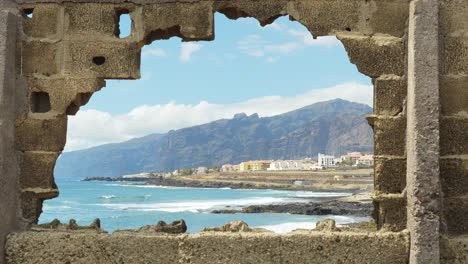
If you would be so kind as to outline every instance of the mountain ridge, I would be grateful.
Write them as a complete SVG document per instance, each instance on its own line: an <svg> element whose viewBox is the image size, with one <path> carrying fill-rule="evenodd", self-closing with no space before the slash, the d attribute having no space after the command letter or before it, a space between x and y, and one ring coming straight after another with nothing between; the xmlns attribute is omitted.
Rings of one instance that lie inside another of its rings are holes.
<svg viewBox="0 0 468 264"><path fill-rule="evenodd" d="M266 159L295 159L315 156L318 152L338 155L351 151L373 152L372 131L364 117L372 112L372 108L366 105L347 101L340 99L335 99L328 101L320 102L278 115L267 117L259 117L257 113L248 116L244 113L238 113L231 119L221 119L204 124L170 131L164 134L152 134L120 143L107 144L87 149L63 153L57 162L55 173L58 177L65 176L86 177L90 176L115 177L126 174L149 171L170 171L179 168L220 165L227 163L238 163L245 160Z"/></svg>

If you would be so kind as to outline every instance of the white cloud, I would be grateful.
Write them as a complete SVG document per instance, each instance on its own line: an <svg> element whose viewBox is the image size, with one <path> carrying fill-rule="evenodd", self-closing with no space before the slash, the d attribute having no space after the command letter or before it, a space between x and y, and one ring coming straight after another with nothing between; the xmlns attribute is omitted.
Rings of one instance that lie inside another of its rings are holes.
<svg viewBox="0 0 468 264"><path fill-rule="evenodd" d="M181 50L180 57L179 57L182 62L186 62L190 61L193 54L198 51L203 47L201 44L190 42L185 42L181 44Z"/></svg>
<svg viewBox="0 0 468 264"><path fill-rule="evenodd" d="M239 41L238 42L238 49L250 56L257 57L261 57L265 56L265 52L264 49L267 44L268 44L261 36L253 34L247 36L243 39Z"/></svg>
<svg viewBox="0 0 468 264"><path fill-rule="evenodd" d="M295 42L290 42L279 44L271 44L263 39L262 37L258 35L253 34L247 36L243 39L238 42L238 48L245 53L250 56L259 58L264 57L270 54L288 54L299 48L299 45Z"/></svg>
<svg viewBox="0 0 468 264"><path fill-rule="evenodd" d="M292 36L299 37L302 41L303 45L308 46L319 46L332 47L341 45L341 42L334 36L328 36L318 37L317 39L313 39L312 35L308 31L304 31L291 29L292 30L288 30L288 33Z"/></svg>
<svg viewBox="0 0 468 264"><path fill-rule="evenodd" d="M262 58L267 57L266 62L271 62L271 57L278 59L278 55L286 55L292 53L297 50L312 46L333 47L341 45L340 41L334 36L317 37L319 38L313 39L312 35L307 31L291 29L286 32L292 39L291 41L283 43L272 43L255 34L248 35L237 43L238 49L250 56L258 58Z"/></svg>
<svg viewBox="0 0 468 264"><path fill-rule="evenodd" d="M281 31L283 30L283 26L276 22L274 22L272 23L267 25L263 27L260 28L265 29L272 29L277 31Z"/></svg>
<svg viewBox="0 0 468 264"><path fill-rule="evenodd" d="M293 42L288 42L288 43L273 45L268 45L265 47L265 51L269 52L274 53L288 54L299 48L299 46L297 43Z"/></svg>
<svg viewBox="0 0 468 264"><path fill-rule="evenodd" d="M232 118L234 114L243 112L249 114L257 113L261 116L271 116L280 114L321 101L339 98L372 105L373 86L354 83L345 83L337 86L320 89L314 89L300 95L292 97L274 96L259 97L242 102L229 104L214 104L203 101L196 105L178 104L171 102L167 104L150 106L146 105L138 107L127 113L120 115L113 115L109 113L93 110L84 110L69 118L69 130L66 151L75 150L113 142L119 142L153 133L164 133L170 130L197 125L224 118Z"/></svg>
<svg viewBox="0 0 468 264"><path fill-rule="evenodd" d="M166 57L168 56L167 52L160 48L143 48L142 55L144 57Z"/></svg>

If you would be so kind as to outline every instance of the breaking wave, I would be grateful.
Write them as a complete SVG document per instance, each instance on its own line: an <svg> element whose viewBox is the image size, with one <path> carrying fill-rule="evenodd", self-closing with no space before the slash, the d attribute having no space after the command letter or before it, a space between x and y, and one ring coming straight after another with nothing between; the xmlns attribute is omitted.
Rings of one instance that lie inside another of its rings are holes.
<svg viewBox="0 0 468 264"><path fill-rule="evenodd" d="M187 211L192 212L208 212L212 210L229 208L230 209L237 209L246 206L254 205L275 204L293 202L297 202L297 199L292 198L270 197L251 197L251 198L228 200L213 200L191 201L173 202L159 203L137 204L99 204L102 206L115 210L124 210L147 211L179 212Z"/></svg>
<svg viewBox="0 0 468 264"><path fill-rule="evenodd" d="M131 196L126 196L108 195L103 195L99 197L98 198L98 199L103 200L140 200L147 200L151 198L153 196L149 195Z"/></svg>

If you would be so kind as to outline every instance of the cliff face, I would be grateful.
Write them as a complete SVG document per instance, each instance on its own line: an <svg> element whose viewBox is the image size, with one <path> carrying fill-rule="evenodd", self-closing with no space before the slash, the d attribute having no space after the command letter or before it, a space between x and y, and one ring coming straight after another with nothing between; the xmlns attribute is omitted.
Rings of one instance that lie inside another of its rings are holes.
<svg viewBox="0 0 468 264"><path fill-rule="evenodd" d="M219 165L227 163L238 163L246 160L261 159L295 159L316 156L318 152L338 155L351 151L373 151L372 131L364 117L372 111L371 107L338 99L319 103L277 116L262 118L255 114L250 116L239 114L232 119L225 119L198 126L172 131L166 134L156 134L122 143L105 145L89 149L65 153L58 160L55 172L57 176L74 176L78 177L97 176L117 176L144 171L169 171L179 168Z"/></svg>

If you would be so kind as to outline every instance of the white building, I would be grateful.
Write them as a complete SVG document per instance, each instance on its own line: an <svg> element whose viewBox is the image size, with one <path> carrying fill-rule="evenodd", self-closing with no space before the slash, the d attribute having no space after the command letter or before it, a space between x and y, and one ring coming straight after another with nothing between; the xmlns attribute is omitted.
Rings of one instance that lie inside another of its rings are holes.
<svg viewBox="0 0 468 264"><path fill-rule="evenodd" d="M208 172L208 168L206 167L198 167L196 171L197 176L198 175L202 175L207 173Z"/></svg>
<svg viewBox="0 0 468 264"><path fill-rule="evenodd" d="M304 169L304 165L302 161L298 160L279 160L271 162L269 167L267 170L271 171L286 170L302 170Z"/></svg>
<svg viewBox="0 0 468 264"><path fill-rule="evenodd" d="M319 163L313 162L306 162L302 165L304 165L304 170L321 170L322 168L323 167L318 164Z"/></svg>
<svg viewBox="0 0 468 264"><path fill-rule="evenodd" d="M370 166L368 167L374 166L374 159L373 155L364 155L356 161L356 165L365 166Z"/></svg>
<svg viewBox="0 0 468 264"><path fill-rule="evenodd" d="M336 165L336 161L334 156L322 154L320 152L318 155L318 165L322 167L323 168L335 167Z"/></svg>

